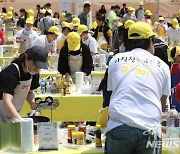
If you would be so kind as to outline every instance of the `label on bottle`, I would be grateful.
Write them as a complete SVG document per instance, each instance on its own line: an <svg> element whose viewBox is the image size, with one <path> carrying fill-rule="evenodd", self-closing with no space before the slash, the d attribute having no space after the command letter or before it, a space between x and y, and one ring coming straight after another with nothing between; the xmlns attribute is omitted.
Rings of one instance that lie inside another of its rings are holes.
<svg viewBox="0 0 180 154"><path fill-rule="evenodd" d="M102 147L102 143L101 138L96 138L96 147Z"/></svg>

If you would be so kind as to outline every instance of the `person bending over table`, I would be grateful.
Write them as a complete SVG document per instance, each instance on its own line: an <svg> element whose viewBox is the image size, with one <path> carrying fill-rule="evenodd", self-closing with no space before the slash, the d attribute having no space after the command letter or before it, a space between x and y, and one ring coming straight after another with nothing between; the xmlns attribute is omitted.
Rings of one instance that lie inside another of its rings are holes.
<svg viewBox="0 0 180 154"><path fill-rule="evenodd" d="M58 71L62 74L68 76L70 75L73 79L75 76L75 72L84 72L84 76L88 76L91 72L93 64L93 62L91 54L89 47L81 42L81 40L80 35L76 32L72 32L67 35L67 40L64 45L61 49L59 57L58 66Z"/></svg>
<svg viewBox="0 0 180 154"><path fill-rule="evenodd" d="M4 123L11 120L21 119L20 111L26 98L26 100L31 106L33 110L34 106L34 97L33 90L39 87L39 70L42 69L46 69L48 68L47 63L48 52L42 47L38 46L34 46L23 53L17 58L11 62L11 64L6 68L0 72L0 123Z"/></svg>

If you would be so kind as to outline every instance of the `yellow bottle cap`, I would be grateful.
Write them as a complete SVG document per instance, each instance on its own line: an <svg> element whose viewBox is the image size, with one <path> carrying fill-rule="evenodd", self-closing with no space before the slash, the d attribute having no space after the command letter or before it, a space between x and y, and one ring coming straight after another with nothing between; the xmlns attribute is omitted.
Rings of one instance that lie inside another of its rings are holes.
<svg viewBox="0 0 180 154"><path fill-rule="evenodd" d="M84 132L78 132L77 136L78 134L78 137L84 137Z"/></svg>
<svg viewBox="0 0 180 154"><path fill-rule="evenodd" d="M66 128L71 129L75 129L75 125L68 125L68 127Z"/></svg>
<svg viewBox="0 0 180 154"><path fill-rule="evenodd" d="M76 132L72 132L72 137L77 137L77 133Z"/></svg>
<svg viewBox="0 0 180 154"><path fill-rule="evenodd" d="M96 125L96 129L99 130L101 129L101 125Z"/></svg>

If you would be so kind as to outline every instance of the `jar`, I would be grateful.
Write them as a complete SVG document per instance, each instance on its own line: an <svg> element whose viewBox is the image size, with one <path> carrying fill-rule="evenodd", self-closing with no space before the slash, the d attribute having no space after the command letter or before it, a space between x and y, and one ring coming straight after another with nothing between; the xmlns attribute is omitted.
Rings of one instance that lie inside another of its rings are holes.
<svg viewBox="0 0 180 154"><path fill-rule="evenodd" d="M75 132L75 125L68 125L68 141L67 139L68 143L72 143L72 132Z"/></svg>
<svg viewBox="0 0 180 154"><path fill-rule="evenodd" d="M84 132L78 132L77 135L77 145L83 145L84 143Z"/></svg>

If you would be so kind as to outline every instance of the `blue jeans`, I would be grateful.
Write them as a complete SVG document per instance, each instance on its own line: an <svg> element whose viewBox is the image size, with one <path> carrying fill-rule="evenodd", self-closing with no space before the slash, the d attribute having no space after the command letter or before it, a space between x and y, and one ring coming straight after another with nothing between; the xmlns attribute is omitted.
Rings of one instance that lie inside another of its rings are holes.
<svg viewBox="0 0 180 154"><path fill-rule="evenodd" d="M105 153L106 154L153 154L154 150L155 149L151 146L145 147L147 146L147 142L150 141L150 143L154 143L152 142L155 141L154 136L155 135L145 135L142 133L146 130L142 130L137 128L131 127L127 125L122 125L113 129L109 132L106 134ZM158 144L157 148L155 151L156 154L161 154L162 147L163 146ZM157 137L158 143L161 143L160 138ZM157 142L153 142L155 143Z"/></svg>

